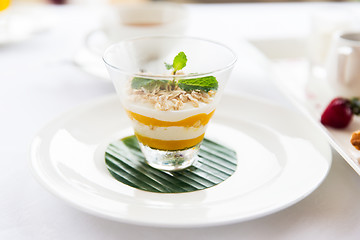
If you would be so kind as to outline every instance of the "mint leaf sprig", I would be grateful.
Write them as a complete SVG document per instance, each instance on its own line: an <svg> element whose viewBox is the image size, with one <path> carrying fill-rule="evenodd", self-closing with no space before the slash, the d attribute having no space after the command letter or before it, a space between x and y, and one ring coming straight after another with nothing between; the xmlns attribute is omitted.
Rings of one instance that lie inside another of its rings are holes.
<svg viewBox="0 0 360 240"><path fill-rule="evenodd" d="M182 69L186 66L187 60L187 58L184 52L179 52L175 57L172 64L164 63L167 70L173 69L172 75L176 75L176 72ZM176 78L174 77L171 83L172 90L173 89L175 89L176 85Z"/></svg>
<svg viewBox="0 0 360 240"><path fill-rule="evenodd" d="M187 58L184 52L179 52L175 57L172 64L167 64L166 62L164 63L167 70L173 69L173 75L176 75L176 72L182 69L186 66L187 62Z"/></svg>
<svg viewBox="0 0 360 240"><path fill-rule="evenodd" d="M211 90L218 90L218 83L217 79L213 76L208 76L199 78L195 78L183 79L177 80L175 76L177 71L181 70L186 66L187 62L187 58L184 52L179 52L175 57L172 64L164 63L167 70L173 69L173 73L174 77L172 81L166 80L161 80L146 78L136 77L132 79L131 87L134 89L139 89L143 88L147 90L151 91L155 89L168 89L167 86L171 86L172 89L175 89L177 85L180 88L185 91L192 91L196 90L201 91L208 92Z"/></svg>
<svg viewBox="0 0 360 240"><path fill-rule="evenodd" d="M215 77L211 76L207 76L207 77L198 78L186 79L180 79L177 83L180 88L185 91L199 90L201 91L208 92L211 90L217 90L218 88L218 82Z"/></svg>
<svg viewBox="0 0 360 240"><path fill-rule="evenodd" d="M145 78L138 77L134 77L131 82L131 87L134 89L139 89L143 88L147 90L152 91L155 89L166 89L169 84L169 81L167 80L160 80Z"/></svg>

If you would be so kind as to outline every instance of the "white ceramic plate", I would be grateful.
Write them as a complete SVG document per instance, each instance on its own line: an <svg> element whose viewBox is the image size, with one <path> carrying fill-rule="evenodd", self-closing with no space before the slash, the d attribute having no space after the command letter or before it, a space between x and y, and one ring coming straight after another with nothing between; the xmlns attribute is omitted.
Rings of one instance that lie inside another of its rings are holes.
<svg viewBox="0 0 360 240"><path fill-rule="evenodd" d="M77 108L61 116L42 129L33 140L31 147L31 166L34 174L40 183L51 192L68 203L88 213L122 222L145 225L168 227L195 227L217 225L243 221L261 217L285 208L299 201L316 189L326 176L331 165L331 150L326 140L315 126L306 118L286 109L252 97L225 95L205 136L228 145L237 151L238 159L238 168L230 178L216 186L202 191L178 194L163 194L146 192L125 185L117 181L108 173L104 161L104 151L109 142L132 133L128 120L120 105L116 96L110 96Z"/></svg>
<svg viewBox="0 0 360 240"><path fill-rule="evenodd" d="M298 108L304 112L307 117L315 123L327 138L329 142L358 174L360 175L360 151L356 150L350 143L350 139L353 132L360 129L360 117L354 117L353 120L347 128L343 129L335 129L328 127L324 127L320 122L321 115L328 104L337 94L332 90L330 88L325 79L321 77L315 77L309 78L309 66L307 60L297 59L292 60L283 60L273 62L272 67L274 74L274 82L283 92Z"/></svg>

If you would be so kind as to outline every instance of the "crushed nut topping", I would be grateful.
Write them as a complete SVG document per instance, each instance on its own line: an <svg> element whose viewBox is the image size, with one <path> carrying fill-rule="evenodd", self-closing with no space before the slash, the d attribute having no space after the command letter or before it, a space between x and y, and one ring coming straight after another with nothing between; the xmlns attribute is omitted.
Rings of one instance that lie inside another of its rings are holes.
<svg viewBox="0 0 360 240"><path fill-rule="evenodd" d="M177 110L181 110L184 106L185 103L191 103L195 107L199 107L200 102L206 103L210 103L212 101L212 97L215 96L216 92L212 90L208 92L200 91L196 90L189 92L184 91L178 87L174 89L162 89L158 88L151 91L149 91L143 88L139 89L134 89L130 88L129 91L130 100L137 102L137 101L150 103L153 104L155 109L162 111Z"/></svg>

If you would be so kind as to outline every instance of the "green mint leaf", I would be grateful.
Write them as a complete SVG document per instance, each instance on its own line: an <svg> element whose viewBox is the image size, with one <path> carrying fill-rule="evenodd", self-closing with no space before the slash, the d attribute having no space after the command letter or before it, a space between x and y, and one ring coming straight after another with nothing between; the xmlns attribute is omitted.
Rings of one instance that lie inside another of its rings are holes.
<svg viewBox="0 0 360 240"><path fill-rule="evenodd" d="M174 59L173 62L173 66L172 64L174 71L176 71L183 69L186 65L187 61L187 58L184 52L180 52Z"/></svg>
<svg viewBox="0 0 360 240"><path fill-rule="evenodd" d="M173 68L173 65L171 64L167 64L169 63L164 62L166 69L169 70Z"/></svg>
<svg viewBox="0 0 360 240"><path fill-rule="evenodd" d="M131 86L134 89L139 89L143 88L150 91L154 90L156 88L165 89L170 82L167 80L160 80L137 77L135 77L132 79Z"/></svg>
<svg viewBox="0 0 360 240"><path fill-rule="evenodd" d="M186 79L182 79L178 80L178 86L185 91L197 90L201 90L207 92L211 90L217 90L218 88L218 82L215 77L211 76L207 76L207 77L198 78Z"/></svg>

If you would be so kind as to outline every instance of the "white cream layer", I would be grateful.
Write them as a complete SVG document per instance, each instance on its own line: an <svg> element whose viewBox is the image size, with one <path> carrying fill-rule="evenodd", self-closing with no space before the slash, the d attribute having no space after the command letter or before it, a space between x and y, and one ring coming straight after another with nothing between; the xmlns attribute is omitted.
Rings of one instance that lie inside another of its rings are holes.
<svg viewBox="0 0 360 240"><path fill-rule="evenodd" d="M186 140L195 138L200 136L205 133L206 127L207 126L201 126L197 128L191 127L151 127L147 125L142 124L135 120L133 120L133 125L135 132L136 132L142 136L155 139L164 140Z"/></svg>
<svg viewBox="0 0 360 240"><path fill-rule="evenodd" d="M208 104L206 103L199 103L199 107L195 107L190 104L192 103L186 103L186 107L184 109L175 111L164 111L156 110L153 106L149 104L141 103L125 102L124 105L125 108L130 111L147 117L154 118L159 120L164 121L174 122L182 120L195 115L203 113L208 114L215 110L216 105L214 100L213 102Z"/></svg>

